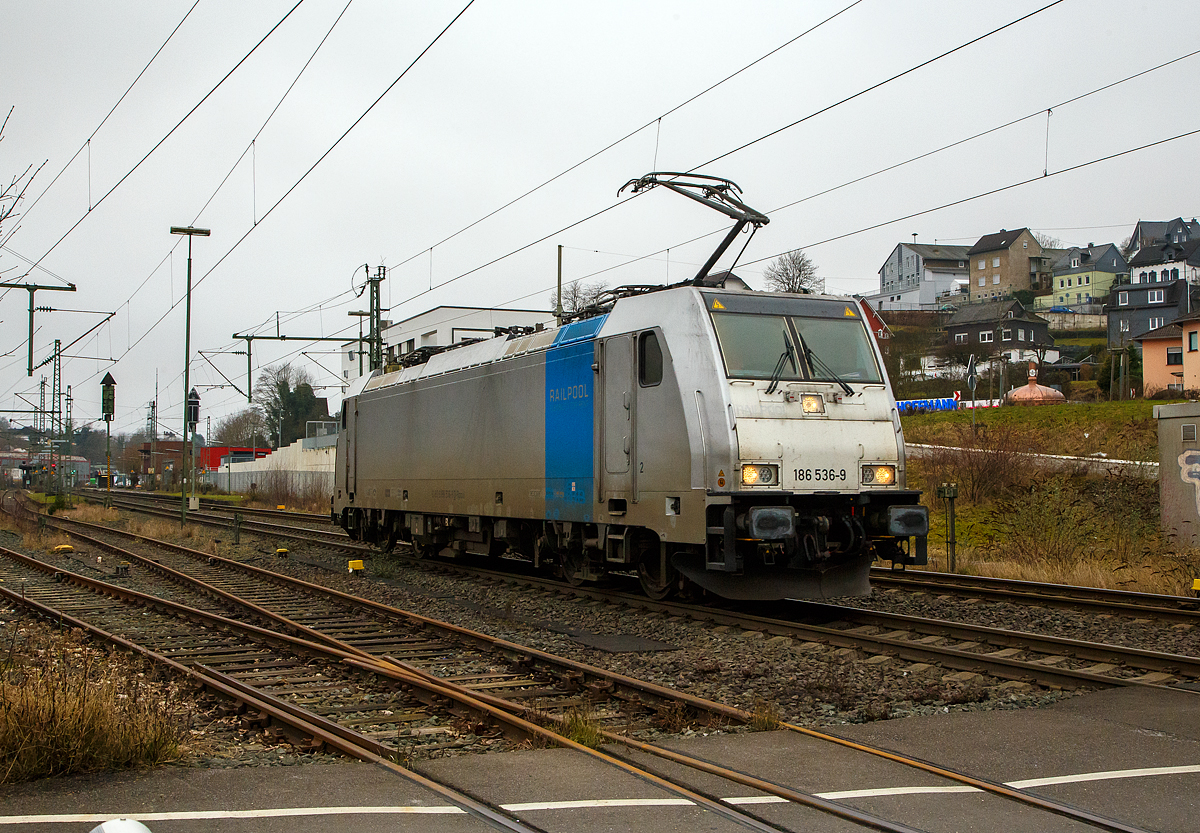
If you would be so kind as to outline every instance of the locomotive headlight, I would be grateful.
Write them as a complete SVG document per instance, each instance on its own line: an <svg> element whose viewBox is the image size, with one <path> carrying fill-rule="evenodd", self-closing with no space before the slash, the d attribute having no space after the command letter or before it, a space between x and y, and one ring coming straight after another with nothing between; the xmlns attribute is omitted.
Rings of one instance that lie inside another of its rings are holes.
<svg viewBox="0 0 1200 833"><path fill-rule="evenodd" d="M896 481L896 473L894 465L870 465L862 467L862 479L861 481L863 485L876 485L887 486L894 485Z"/></svg>
<svg viewBox="0 0 1200 833"><path fill-rule="evenodd" d="M779 481L778 466L759 464L748 464L742 466L742 484L749 486L765 486L778 485Z"/></svg>
<svg viewBox="0 0 1200 833"><path fill-rule="evenodd" d="M802 411L807 414L811 413L820 414L825 412L823 398L818 394L804 394L802 397Z"/></svg>

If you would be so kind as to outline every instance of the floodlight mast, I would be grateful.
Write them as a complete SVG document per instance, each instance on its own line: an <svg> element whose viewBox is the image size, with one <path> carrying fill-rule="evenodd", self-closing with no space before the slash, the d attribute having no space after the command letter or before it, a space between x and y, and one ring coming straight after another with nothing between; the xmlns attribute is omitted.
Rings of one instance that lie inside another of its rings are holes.
<svg viewBox="0 0 1200 833"><path fill-rule="evenodd" d="M629 188L634 195L660 185L710 207L736 220L734 226L703 265L693 280L698 283L703 282L712 268L736 238L747 225L753 225L755 231L770 222L768 216L748 206L735 195L741 193L740 187L730 180L713 176L676 172L652 172L628 182L618 191L618 195Z"/></svg>

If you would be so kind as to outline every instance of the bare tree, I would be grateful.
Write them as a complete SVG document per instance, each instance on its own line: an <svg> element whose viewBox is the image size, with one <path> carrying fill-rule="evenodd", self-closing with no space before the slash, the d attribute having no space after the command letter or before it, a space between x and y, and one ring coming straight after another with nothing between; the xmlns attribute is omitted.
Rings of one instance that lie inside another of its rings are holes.
<svg viewBox="0 0 1200 833"><path fill-rule="evenodd" d="M1064 248L1064 244L1062 240L1058 238L1043 232L1033 232L1034 239L1041 245L1043 249L1053 249Z"/></svg>
<svg viewBox="0 0 1200 833"><path fill-rule="evenodd" d="M17 215L15 211L37 174L46 163L44 162L35 170L31 163L21 174L12 177L9 183L0 190L0 230L6 220L15 219ZM4 130L15 108L11 108L0 125L0 142L3 141Z"/></svg>
<svg viewBox="0 0 1200 833"><path fill-rule="evenodd" d="M825 288L825 281L817 275L817 266L803 250L797 249L779 256L763 272L768 290L777 292L798 293L802 294L823 293Z"/></svg>
<svg viewBox="0 0 1200 833"><path fill-rule="evenodd" d="M565 315L573 315L593 305L601 294L608 289L607 283L600 281L585 284L582 280L577 280L564 284L562 294L562 308ZM556 290L549 297L551 310L556 310L558 305L558 294Z"/></svg>
<svg viewBox="0 0 1200 833"><path fill-rule="evenodd" d="M263 416L266 431L274 437L277 448L288 444L305 435L305 425L307 421L329 419L324 410L324 400L316 398L312 385L312 376L306 368L298 368L288 364L264 367L255 384L253 397Z"/></svg>
<svg viewBox="0 0 1200 833"><path fill-rule="evenodd" d="M217 422L210 443L214 445L229 445L245 447L265 447L267 443L264 431L263 414L258 408L249 407L223 418Z"/></svg>

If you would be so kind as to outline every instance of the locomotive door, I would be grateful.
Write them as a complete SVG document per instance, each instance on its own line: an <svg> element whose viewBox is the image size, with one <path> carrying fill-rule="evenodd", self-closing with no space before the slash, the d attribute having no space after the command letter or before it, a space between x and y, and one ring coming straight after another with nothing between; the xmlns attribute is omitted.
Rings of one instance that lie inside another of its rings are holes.
<svg viewBox="0 0 1200 833"><path fill-rule="evenodd" d="M356 466L357 452L356 433L357 399L343 402L343 436L345 440L346 458L345 463L346 481L344 485L348 497L353 497L356 486Z"/></svg>
<svg viewBox="0 0 1200 833"><path fill-rule="evenodd" d="M630 459L633 446L633 401L634 393L632 365L633 361L633 339L629 334L608 339L603 346L603 429L602 437L604 476L603 490L607 493L627 493L631 487Z"/></svg>

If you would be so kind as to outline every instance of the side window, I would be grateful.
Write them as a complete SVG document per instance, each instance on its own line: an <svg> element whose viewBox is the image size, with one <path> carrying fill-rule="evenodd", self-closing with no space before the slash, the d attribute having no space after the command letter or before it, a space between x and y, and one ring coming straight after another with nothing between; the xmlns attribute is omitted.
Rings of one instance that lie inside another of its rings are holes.
<svg viewBox="0 0 1200 833"><path fill-rule="evenodd" d="M663 373L663 356L656 334L652 331L646 331L639 336L638 349L638 364L639 382L641 386L646 387L658 385L662 381Z"/></svg>

